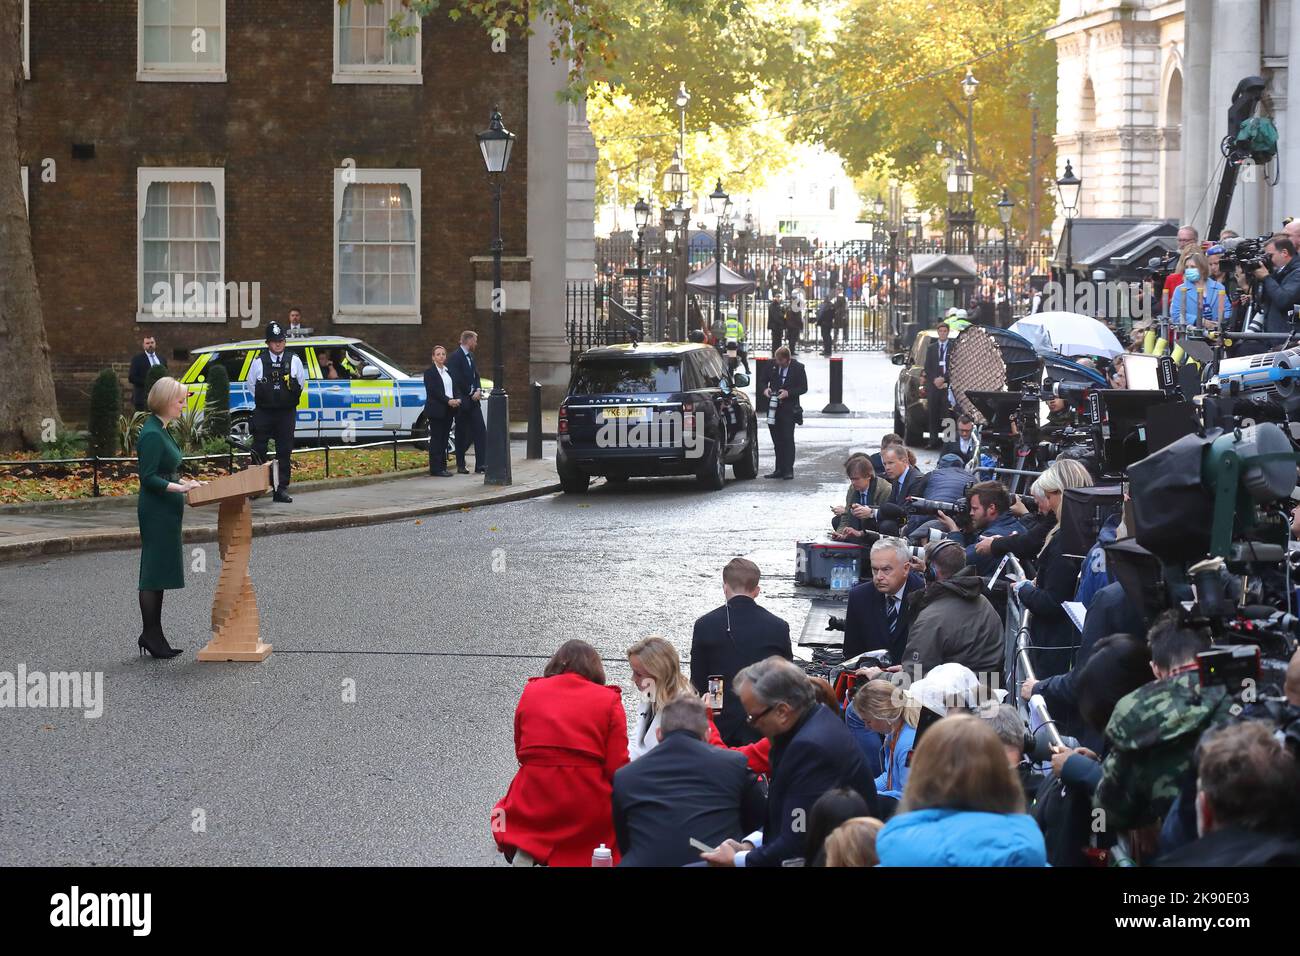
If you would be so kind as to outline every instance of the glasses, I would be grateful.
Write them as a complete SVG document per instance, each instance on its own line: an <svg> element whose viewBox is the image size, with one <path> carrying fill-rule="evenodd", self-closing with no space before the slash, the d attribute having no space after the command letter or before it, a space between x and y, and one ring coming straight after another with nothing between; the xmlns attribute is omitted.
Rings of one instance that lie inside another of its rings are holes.
<svg viewBox="0 0 1300 956"><path fill-rule="evenodd" d="M746 714L746 722L752 725L769 713L777 705L772 705L757 714L751 715Z"/></svg>

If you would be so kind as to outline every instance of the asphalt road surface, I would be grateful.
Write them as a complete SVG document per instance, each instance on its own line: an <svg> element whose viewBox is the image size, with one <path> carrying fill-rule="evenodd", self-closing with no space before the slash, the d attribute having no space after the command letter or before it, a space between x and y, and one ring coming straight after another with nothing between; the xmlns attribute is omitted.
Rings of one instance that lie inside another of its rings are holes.
<svg viewBox="0 0 1300 956"><path fill-rule="evenodd" d="M637 480L618 488L600 483L584 496L561 495L366 528L257 538L252 561L265 639L276 649L262 664L198 664L219 566L215 544L191 549L206 564L164 602L164 628L184 654L170 662L137 658L136 552L86 554L0 569L1 671L103 671L103 713L92 720L73 710L0 708L0 864L501 864L490 836L489 812L513 776L512 716L521 687L563 640L578 636L592 642L606 660L609 679L623 686L630 719L636 711L624 649L647 634L667 636L687 655L694 618L722 603L720 568L733 556L748 556L763 568L761 604L787 619L796 638L808 612L808 597L794 588L795 541L821 537L845 486L840 464L851 449L874 449L891 424L893 368L881 354L846 360L848 419L811 417L798 432L797 480L729 480L723 492L699 491L691 479ZM806 356L813 392L803 404L814 412L825 402L826 360ZM771 442L762 428L762 474L772 468Z"/></svg>

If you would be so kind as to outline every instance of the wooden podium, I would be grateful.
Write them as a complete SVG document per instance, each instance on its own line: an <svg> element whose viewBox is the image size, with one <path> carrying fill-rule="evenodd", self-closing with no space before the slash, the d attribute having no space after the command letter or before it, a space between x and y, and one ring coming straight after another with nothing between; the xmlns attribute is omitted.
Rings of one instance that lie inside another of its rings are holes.
<svg viewBox="0 0 1300 956"><path fill-rule="evenodd" d="M186 493L188 504L195 507L219 502L218 534L222 565L212 608L212 639L197 655L198 661L264 661L272 651L272 646L259 640L259 618L255 595L248 569L251 550L251 499L271 491L271 463L264 463L209 482Z"/></svg>

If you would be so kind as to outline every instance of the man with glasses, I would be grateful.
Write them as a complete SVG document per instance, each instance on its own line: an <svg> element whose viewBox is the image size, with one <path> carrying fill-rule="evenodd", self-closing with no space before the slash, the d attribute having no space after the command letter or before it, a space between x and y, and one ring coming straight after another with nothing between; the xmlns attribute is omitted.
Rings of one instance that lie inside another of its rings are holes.
<svg viewBox="0 0 1300 956"><path fill-rule="evenodd" d="M750 725L771 740L771 768L765 828L741 841L729 840L700 857L713 866L764 866L801 865L806 855L806 833L812 806L826 791L845 786L860 792L873 816L877 812L876 788L863 754L840 718L817 700L812 683L796 664L775 655L750 666L735 676L735 687Z"/></svg>

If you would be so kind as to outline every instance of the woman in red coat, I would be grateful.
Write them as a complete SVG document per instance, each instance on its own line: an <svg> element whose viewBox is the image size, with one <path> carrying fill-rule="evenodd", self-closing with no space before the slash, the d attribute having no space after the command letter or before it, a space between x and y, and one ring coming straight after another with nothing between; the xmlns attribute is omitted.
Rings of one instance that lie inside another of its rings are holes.
<svg viewBox="0 0 1300 956"><path fill-rule="evenodd" d="M604 668L595 649L582 640L570 640L561 646L545 667L543 677L529 679L517 707L514 726L515 748L520 767L505 796L492 811L492 832L500 850L517 865L590 866L593 851L602 844L611 849L615 865L619 860L611 806L613 772L628 762L627 723L619 687L606 685Z"/></svg>

